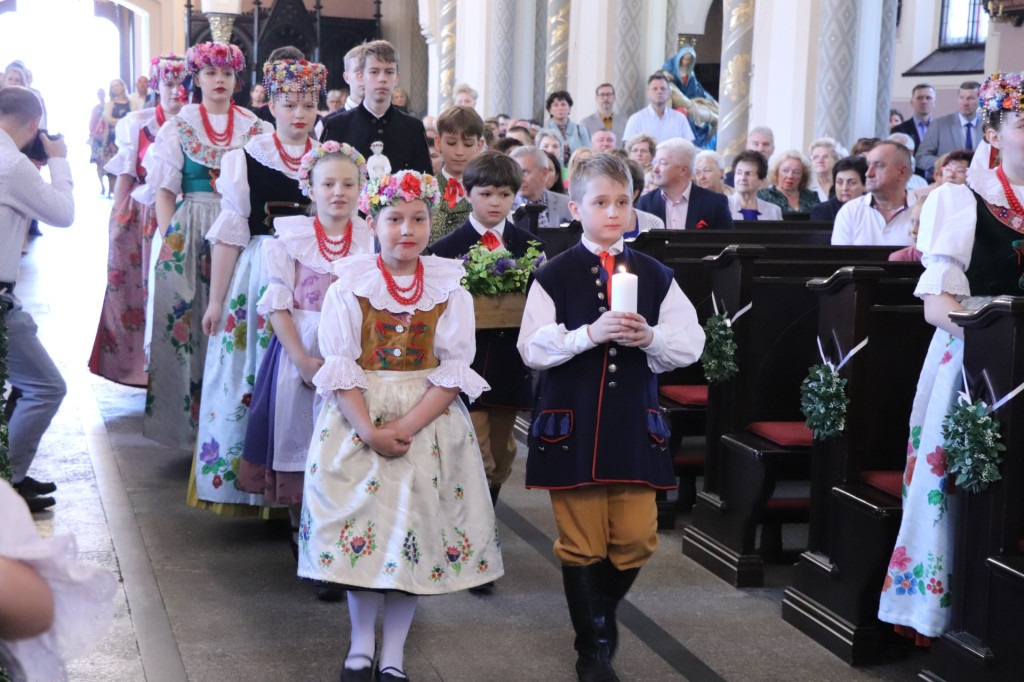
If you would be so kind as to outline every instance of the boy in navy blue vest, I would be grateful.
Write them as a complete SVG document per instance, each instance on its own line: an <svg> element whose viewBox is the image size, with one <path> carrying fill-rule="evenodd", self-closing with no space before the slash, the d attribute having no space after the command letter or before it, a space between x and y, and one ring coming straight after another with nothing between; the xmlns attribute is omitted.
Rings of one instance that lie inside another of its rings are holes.
<svg viewBox="0 0 1024 682"><path fill-rule="evenodd" d="M616 609L642 566L657 548L655 490L675 488L673 467L667 447L669 431L658 406L656 374L694 363L703 351L704 337L693 306L674 281L672 271L649 257L626 247L622 237L630 223L632 188L631 175L623 160L604 152L573 165L570 210L584 228L581 242L536 271L528 296L517 347L527 366L541 370L540 396L531 429L526 476L526 487L549 490L559 535L553 550L562 564L564 589L575 634L579 680L618 680L611 665L617 643ZM622 268L638 277L637 312L611 312L610 274Z"/></svg>
<svg viewBox="0 0 1024 682"><path fill-rule="evenodd" d="M510 476L517 448L513 430L517 410L533 410L532 378L529 371L523 364L516 349L515 329L489 329L476 331L476 354L472 367L492 387L470 406L470 412L480 447L491 493L492 502L496 502L501 486ZM515 161L500 152L488 151L473 157L465 167L462 177L472 211L463 225L429 247L434 255L451 258L460 257L478 243L483 242L492 250L502 248L518 258L525 254L531 241L538 242L538 249L543 250L543 245L537 237L507 221L512 201L521 184L521 170Z"/></svg>

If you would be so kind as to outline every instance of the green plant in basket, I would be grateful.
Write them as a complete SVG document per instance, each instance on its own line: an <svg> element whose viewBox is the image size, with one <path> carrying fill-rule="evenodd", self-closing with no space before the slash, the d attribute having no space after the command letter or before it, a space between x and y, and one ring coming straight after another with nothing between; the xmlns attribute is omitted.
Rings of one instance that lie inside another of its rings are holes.
<svg viewBox="0 0 1024 682"><path fill-rule="evenodd" d="M463 257L463 265L466 273L461 284L474 296L499 295L509 293L525 293L531 273L546 262L545 255L539 250L540 242L529 241L529 247L523 256L516 258L508 251L504 249L489 250L485 245L479 243L470 249Z"/></svg>

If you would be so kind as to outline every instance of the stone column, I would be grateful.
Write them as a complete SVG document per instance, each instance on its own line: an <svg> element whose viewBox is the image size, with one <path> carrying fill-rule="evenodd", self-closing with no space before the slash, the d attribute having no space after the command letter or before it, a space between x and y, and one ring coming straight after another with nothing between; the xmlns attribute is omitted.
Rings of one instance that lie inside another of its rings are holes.
<svg viewBox="0 0 1024 682"><path fill-rule="evenodd" d="M547 7L547 41L545 91L545 96L554 91L566 89L567 84L569 34L570 0L548 0Z"/></svg>
<svg viewBox="0 0 1024 682"><path fill-rule="evenodd" d="M533 94L533 109L532 116L539 120L543 120L545 97L544 85L547 62L548 39L547 30L548 6L547 0L537 0L536 7L534 79Z"/></svg>
<svg viewBox="0 0 1024 682"><path fill-rule="evenodd" d="M723 13L723 30L719 95L719 120L717 136L717 151L728 159L745 149L749 124L750 90L755 9L753 0L724 0Z"/></svg>
<svg viewBox="0 0 1024 682"><path fill-rule="evenodd" d="M515 0L495 0L491 6L492 14L490 21L493 28L489 37L489 52L492 57L489 73L489 89L486 112L511 112L513 101L515 34Z"/></svg>
<svg viewBox="0 0 1024 682"><path fill-rule="evenodd" d="M883 0L880 42L880 51L878 67L877 100L877 107L875 125L875 135L882 138L887 137L889 133L889 111L891 107L895 54L896 21L898 0Z"/></svg>
<svg viewBox="0 0 1024 682"><path fill-rule="evenodd" d="M454 87L456 83L455 77L456 45L456 14L457 0L442 0L440 16L440 51L439 66L440 86L438 106L438 111L442 111L452 104Z"/></svg>
<svg viewBox="0 0 1024 682"><path fill-rule="evenodd" d="M678 3L679 0L667 0L666 7L665 36L665 40L664 53L667 59L669 55L674 54L678 48L678 14L679 10Z"/></svg>
<svg viewBox="0 0 1024 682"><path fill-rule="evenodd" d="M644 27L643 4L640 0L619 0L616 5L615 13L614 44L618 46L636 46L632 49L616 49L613 70L616 89L616 115L627 117L644 106L644 93L646 89L646 81L641 62L641 51L639 46L643 44L643 31Z"/></svg>
<svg viewBox="0 0 1024 682"><path fill-rule="evenodd" d="M855 75L858 32L858 4L856 0L823 0L821 7L822 16L818 62L817 93L816 100L814 134L815 138L830 137L842 141L850 140L852 134L853 82Z"/></svg>

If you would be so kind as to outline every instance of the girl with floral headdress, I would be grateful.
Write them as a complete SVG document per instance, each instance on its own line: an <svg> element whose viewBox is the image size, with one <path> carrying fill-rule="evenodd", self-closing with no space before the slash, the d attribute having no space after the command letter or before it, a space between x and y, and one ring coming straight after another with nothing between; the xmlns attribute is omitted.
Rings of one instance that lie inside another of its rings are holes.
<svg viewBox="0 0 1024 682"><path fill-rule="evenodd" d="M485 584L504 574L486 478L468 412L458 396L460 389L474 399L489 387L470 367L475 352L473 298L459 285L464 272L460 262L421 254L429 240L431 207L441 199L436 180L413 170L369 181L359 202L380 245L380 255L365 254L343 259L334 267L338 280L327 290L318 337L324 363L312 380L324 400L315 428L306 465L299 543L299 576L347 586L352 636L341 679L345 680L403 680L403 648L419 595L441 594ZM375 646L375 619L383 610L383 638L379 650Z"/></svg>
<svg viewBox="0 0 1024 682"><path fill-rule="evenodd" d="M942 423L954 406L963 387L963 329L950 321L949 312L977 308L998 295L1021 295L1024 280L1019 259L1019 244L1024 236L1024 80L1020 73L993 73L979 92L979 102L985 125L985 142L979 145L967 175L967 184L944 183L928 195L922 210L917 244L925 270L914 293L923 299L926 320L937 328L923 365L911 414L907 464L903 479L903 513L899 535L882 585L879 619L896 625L897 631L919 639L941 636L950 626L951 603L960 597L953 594L953 545L961 494L951 496L953 482L947 478L948 459L943 447ZM999 150L1001 162L995 164L989 149Z"/></svg>
<svg viewBox="0 0 1024 682"><path fill-rule="evenodd" d="M296 548L304 466L321 400L312 387L312 378L323 364L317 341L320 313L327 287L336 280L332 263L351 255L373 253L374 247L367 223L356 214L359 192L367 177L364 157L350 145L329 141L303 155L298 172L301 192L312 200L316 210L312 216L281 217L275 221L276 238L262 242L265 290L257 303L257 313L269 319L275 332L256 376L239 477L239 490L264 495L265 504L288 504L293 526L293 547Z"/></svg>
<svg viewBox="0 0 1024 682"><path fill-rule="evenodd" d="M155 107L132 112L118 122L115 133L118 153L103 169L117 177L114 192L115 197L109 223L108 282L89 366L93 373L121 384L143 387L147 385L145 353L146 300L152 238L157 226L156 216L152 206L155 196L146 186L146 172L142 165L146 152L167 119L178 114L184 103L181 84L187 73L185 59L169 53L152 59L149 76L150 86L160 92L160 103Z"/></svg>
<svg viewBox="0 0 1024 682"><path fill-rule="evenodd" d="M326 67L303 60L279 59L264 64L264 85L269 97L269 110L275 120L275 131L252 137L242 148L225 153L216 185L221 197L221 211L206 237L212 245L210 299L202 320L203 330L210 337L202 383L203 402L200 414L194 476L190 482L188 503L224 514L254 512L252 507L242 510L232 505L262 505L262 495L253 495L238 488L238 476L257 370L270 341L271 329L256 309L263 290L261 242L270 239L277 219L303 213L310 204L297 182L301 158L319 143L309 136L316 121L318 96L326 84Z"/></svg>
<svg viewBox="0 0 1024 682"><path fill-rule="evenodd" d="M172 447L191 449L195 447L207 338L202 329L202 317L209 299L210 255L204 237L220 212L220 197L214 185L225 152L245 145L251 138L264 132L264 124L252 114L233 105L231 98L237 84L236 73L244 68L244 59L237 46L203 42L187 50L186 65L202 93L202 104L187 104L161 127L143 162L148 184L155 193L155 210L162 241L153 268L149 289L146 332L149 378L143 430L145 436Z"/></svg>

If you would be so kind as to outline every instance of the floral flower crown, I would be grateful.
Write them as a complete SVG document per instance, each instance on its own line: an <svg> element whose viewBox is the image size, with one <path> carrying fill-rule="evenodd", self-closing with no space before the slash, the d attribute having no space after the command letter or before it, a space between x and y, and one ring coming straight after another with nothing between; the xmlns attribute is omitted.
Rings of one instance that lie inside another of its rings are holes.
<svg viewBox="0 0 1024 682"><path fill-rule="evenodd" d="M1001 73L997 72L988 77L979 92L979 106L982 112L986 123L994 113L1010 111L1019 113L1024 112L1024 79L1020 73Z"/></svg>
<svg viewBox="0 0 1024 682"><path fill-rule="evenodd" d="M187 65L184 58L173 53L154 57L151 60L149 75L149 83L151 88L157 88L161 82L172 83L170 82L180 83L187 75Z"/></svg>
<svg viewBox="0 0 1024 682"><path fill-rule="evenodd" d="M440 192L436 180L432 175L404 169L394 174L387 174L370 180L364 188L359 201L359 208L364 214L377 215L384 207L397 204L399 200L409 201L422 200L432 209L440 201Z"/></svg>
<svg viewBox="0 0 1024 682"><path fill-rule="evenodd" d="M234 45L211 42L203 42L189 48L186 53L186 59L188 63L188 68L191 73L199 73L206 65L223 68L230 68L236 72L241 71L245 68L245 61L240 49Z"/></svg>
<svg viewBox="0 0 1024 682"><path fill-rule="evenodd" d="M308 151L302 158L297 172L299 185L304 196L311 196L311 177L314 166L322 159L329 154L340 153L351 159L357 167L360 187L366 182L368 176L365 159L357 150L347 143L340 143L330 140Z"/></svg>
<svg viewBox="0 0 1024 682"><path fill-rule="evenodd" d="M263 84L270 98L279 93L312 93L316 99L320 92L326 89L327 75L327 69L323 64L301 60L275 60L264 65L263 72Z"/></svg>

